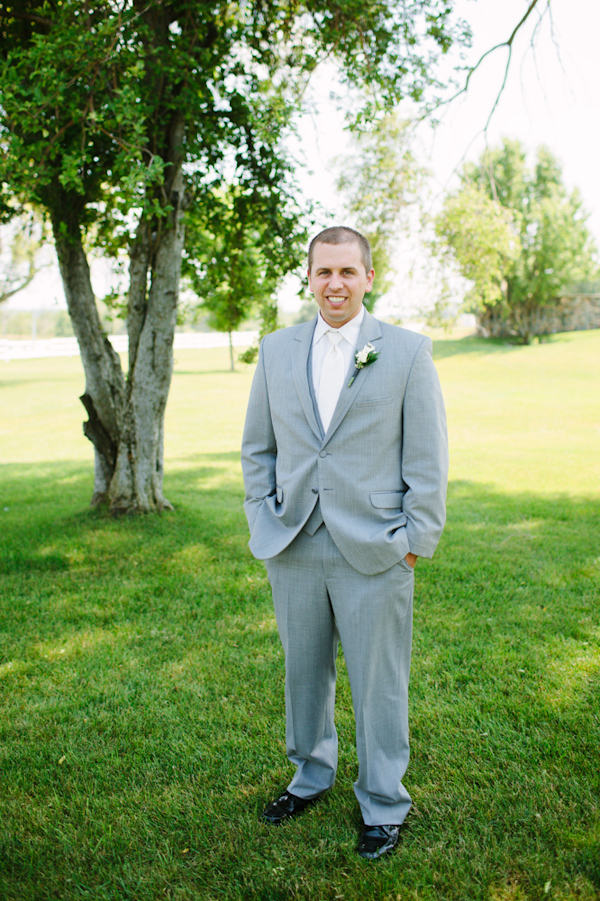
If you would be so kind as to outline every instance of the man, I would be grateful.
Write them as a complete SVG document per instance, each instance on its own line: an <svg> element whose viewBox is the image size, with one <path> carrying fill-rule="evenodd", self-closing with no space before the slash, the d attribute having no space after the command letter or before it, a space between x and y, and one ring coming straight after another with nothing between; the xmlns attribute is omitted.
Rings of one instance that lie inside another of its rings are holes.
<svg viewBox="0 0 600 901"><path fill-rule="evenodd" d="M358 848L360 856L373 860L392 850L412 801L402 782L409 758L408 701L414 568L418 556L432 557L444 525L447 476L447 444L444 405L428 338L376 320L361 303L375 279L368 240L352 229L334 226L316 235L309 248L308 282L321 311L314 321L269 334L262 342L247 413L242 452L251 552L266 563L286 665L286 752L297 770L286 790L264 810L263 820L276 825L297 816L333 785L338 762L334 709L337 647L341 640L350 680L355 715L359 773L354 786L364 824Z"/></svg>

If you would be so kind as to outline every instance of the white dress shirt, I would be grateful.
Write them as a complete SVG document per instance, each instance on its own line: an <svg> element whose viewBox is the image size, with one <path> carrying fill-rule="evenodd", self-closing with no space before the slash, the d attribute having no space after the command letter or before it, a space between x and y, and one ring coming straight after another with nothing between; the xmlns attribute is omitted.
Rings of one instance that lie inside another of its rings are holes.
<svg viewBox="0 0 600 901"><path fill-rule="evenodd" d="M313 335L312 348L312 379L316 397L320 381L323 361L331 345L325 334L328 330L337 331L344 339L337 344L343 355L349 380L351 376L350 370L354 370L355 361L354 356L356 352L359 333L364 319L365 307L361 306L359 313L354 318L338 329L334 329L324 321L320 311Z"/></svg>

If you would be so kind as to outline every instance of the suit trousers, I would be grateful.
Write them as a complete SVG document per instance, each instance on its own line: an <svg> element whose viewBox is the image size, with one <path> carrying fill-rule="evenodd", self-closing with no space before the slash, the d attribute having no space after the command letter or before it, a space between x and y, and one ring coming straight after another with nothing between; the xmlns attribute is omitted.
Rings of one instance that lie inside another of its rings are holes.
<svg viewBox="0 0 600 901"><path fill-rule="evenodd" d="M338 742L334 716L337 650L341 642L350 680L355 718L359 772L354 788L366 825L402 824L410 808L411 798L401 782L409 761L408 690L412 634L413 570L404 559L380 574L364 575L355 570L340 553L323 523L312 536L303 530L283 552L265 561L271 585L279 634L285 654L286 678L286 754L297 770L287 790L303 798L312 798L333 786L337 770Z"/></svg>

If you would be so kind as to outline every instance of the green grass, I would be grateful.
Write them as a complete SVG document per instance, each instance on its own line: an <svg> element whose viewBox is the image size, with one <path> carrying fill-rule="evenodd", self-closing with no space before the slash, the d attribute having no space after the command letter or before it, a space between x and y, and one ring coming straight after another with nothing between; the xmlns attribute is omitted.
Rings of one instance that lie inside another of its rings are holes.
<svg viewBox="0 0 600 901"><path fill-rule="evenodd" d="M351 784L356 775L351 698L342 660L338 698L340 769L335 791L305 817L279 830L260 824L258 812L291 775L284 754L283 665L264 568L248 554L238 448L251 372L227 373L227 351L179 352L168 413L166 494L176 507L175 513L116 522L87 507L92 490L91 451L81 433L83 378L78 360L0 362L0 900L5 901L146 901L180 899L283 901L396 901L442 899L453 901L586 901L600 898L600 391L600 331L559 336L539 346L520 348L468 339L435 341L435 353L448 407L452 460L447 528L434 561L419 563L411 695L412 758L406 781L415 803L393 857L370 866L354 853L360 819Z"/></svg>

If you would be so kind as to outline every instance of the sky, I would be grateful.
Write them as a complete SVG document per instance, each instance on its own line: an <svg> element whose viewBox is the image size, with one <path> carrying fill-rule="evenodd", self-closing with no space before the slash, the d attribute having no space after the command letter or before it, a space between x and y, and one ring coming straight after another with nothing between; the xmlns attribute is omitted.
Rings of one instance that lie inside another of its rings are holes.
<svg viewBox="0 0 600 901"><path fill-rule="evenodd" d="M531 153L544 142L562 163L565 181L570 188L578 187L590 216L589 225L600 247L600 167L598 151L600 140L600 55L597 47L600 30L600 0L551 0L552 17L533 13L515 40L507 81L487 129L487 143L494 145L504 136L520 139ZM500 89L507 60L507 48L500 48L490 54L472 78L467 92L446 107L435 132L425 123L420 129L417 149L419 161L431 170L431 202L433 206L456 184L456 173L466 159L477 159L486 145L485 126ZM337 173L335 158L349 146L342 119L329 100L329 72L316 78L310 90L313 112L302 122L300 153L307 163L299 178L303 190L331 213L339 203L333 187ZM472 64L485 52L508 38L527 8L528 0L457 0L457 13L471 24L474 42L466 61ZM26 309L65 305L57 269L47 270L31 288L9 301L13 308ZM399 271L414 263L414 257L421 253L416 244L406 241L404 261L399 261ZM407 291L409 305L418 306L420 286L412 299ZM540 11L545 10L545 0L539 0Z"/></svg>

